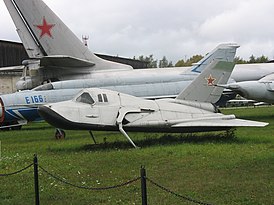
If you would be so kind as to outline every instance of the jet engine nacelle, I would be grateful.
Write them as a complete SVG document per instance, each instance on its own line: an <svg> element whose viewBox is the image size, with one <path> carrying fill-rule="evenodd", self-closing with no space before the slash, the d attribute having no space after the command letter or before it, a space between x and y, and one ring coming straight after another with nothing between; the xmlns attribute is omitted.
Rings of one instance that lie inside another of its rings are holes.
<svg viewBox="0 0 274 205"><path fill-rule="evenodd" d="M232 90L243 97L247 99L258 101L260 102L260 101L269 103L273 103L274 101L274 94L273 96L274 90L273 81L266 81L260 80L258 81L250 81L234 83L226 85L221 85L219 86L224 87Z"/></svg>
<svg viewBox="0 0 274 205"><path fill-rule="evenodd" d="M272 82L267 82L253 81L249 81L247 82L242 82L238 83L238 89L240 94L244 97L248 99L252 99L257 101L261 101L265 102L272 103L274 102L273 87Z"/></svg>
<svg viewBox="0 0 274 205"><path fill-rule="evenodd" d="M33 88L33 79L31 77L27 76L28 77L22 77L19 79L20 80L16 82L16 89L19 90L25 90Z"/></svg>

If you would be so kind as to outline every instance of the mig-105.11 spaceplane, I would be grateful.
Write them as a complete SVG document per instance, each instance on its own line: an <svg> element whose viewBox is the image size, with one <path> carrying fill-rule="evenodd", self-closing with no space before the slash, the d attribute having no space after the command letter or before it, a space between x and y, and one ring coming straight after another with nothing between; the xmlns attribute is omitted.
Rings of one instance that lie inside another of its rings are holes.
<svg viewBox="0 0 274 205"><path fill-rule="evenodd" d="M233 127L248 126L262 127L267 125L267 123L238 119L233 115L222 115L213 104L218 101L224 89L214 85L226 84L230 76L234 66L233 62L214 60L203 70L201 74L174 99L168 99L148 100L106 89L94 88L84 89L71 100L62 102L47 104L38 108L38 112L47 122L55 127L62 129L88 130L119 131L127 138L134 147L137 147L127 133L127 131L162 132L174 132L183 133L227 130Z"/></svg>

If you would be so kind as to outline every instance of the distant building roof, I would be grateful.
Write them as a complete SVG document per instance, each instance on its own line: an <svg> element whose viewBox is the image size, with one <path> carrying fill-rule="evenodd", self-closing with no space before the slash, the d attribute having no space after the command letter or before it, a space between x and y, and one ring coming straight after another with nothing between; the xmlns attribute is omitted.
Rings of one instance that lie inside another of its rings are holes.
<svg viewBox="0 0 274 205"><path fill-rule="evenodd" d="M10 66L21 65L22 61L28 59L28 56L24 48L22 43L4 40L0 40L0 67L5 67ZM134 69L147 68L149 63L138 60L128 58L113 56L102 54L95 54L95 55L106 60L112 61L129 65L131 65Z"/></svg>

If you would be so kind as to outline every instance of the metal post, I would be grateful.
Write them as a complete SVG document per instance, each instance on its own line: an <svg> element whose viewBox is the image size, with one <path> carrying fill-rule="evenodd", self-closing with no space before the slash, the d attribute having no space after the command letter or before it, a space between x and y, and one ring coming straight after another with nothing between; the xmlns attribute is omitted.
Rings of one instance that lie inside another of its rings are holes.
<svg viewBox="0 0 274 205"><path fill-rule="evenodd" d="M142 165L140 170L141 178L141 184L142 200L142 205L147 205L147 194L146 179L146 171L144 167Z"/></svg>
<svg viewBox="0 0 274 205"><path fill-rule="evenodd" d="M36 153L34 156L34 161L33 159L34 165L34 180L35 196L35 204L38 205L40 204L39 195L39 188L38 173L38 159Z"/></svg>

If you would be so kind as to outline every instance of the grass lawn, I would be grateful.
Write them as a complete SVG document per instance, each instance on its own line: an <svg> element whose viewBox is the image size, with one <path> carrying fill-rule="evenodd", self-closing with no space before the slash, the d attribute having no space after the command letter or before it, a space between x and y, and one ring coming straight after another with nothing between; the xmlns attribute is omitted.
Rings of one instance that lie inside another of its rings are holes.
<svg viewBox="0 0 274 205"><path fill-rule="evenodd" d="M128 133L133 140L142 149L133 149L131 145L120 133L111 132L93 132L99 144L95 145L87 131L66 131L67 139L57 141L54 137L54 128L45 123L31 123L19 131L0 132L1 149L0 168L0 174L12 172L31 164L35 153L38 155L39 164L51 173L76 185L94 187L102 187L116 185L140 176L140 166L145 165L148 178L169 189L181 195L212 204L274 204L274 107L260 107L256 108L226 109L221 111L226 114L234 114L240 118L269 122L269 126L262 128L239 128L229 138L218 133L187 135L176 134ZM39 169L40 204L141 204L140 180L126 186L115 189L98 191L79 189L59 182L55 179ZM34 192L33 167L19 174L0 178L0 204L35 204ZM147 181L148 195L148 204L193 204L160 189L151 183Z"/></svg>

